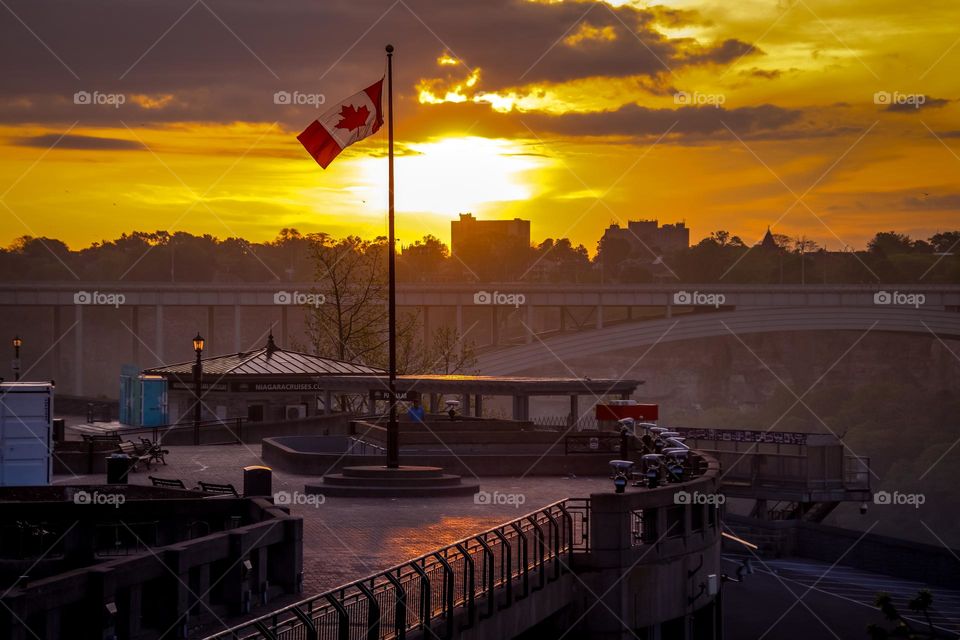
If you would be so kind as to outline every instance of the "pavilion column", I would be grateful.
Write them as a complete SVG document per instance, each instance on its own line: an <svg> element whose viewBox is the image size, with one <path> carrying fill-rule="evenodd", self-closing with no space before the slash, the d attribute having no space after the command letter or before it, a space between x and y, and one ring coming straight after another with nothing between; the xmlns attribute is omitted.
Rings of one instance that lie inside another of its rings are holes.
<svg viewBox="0 0 960 640"><path fill-rule="evenodd" d="M372 415L376 415L376 390L370 389L368 392L369 413Z"/></svg>
<svg viewBox="0 0 960 640"><path fill-rule="evenodd" d="M483 397L482 394L475 394L474 411L474 416L480 418L478 417L482 417L482 401Z"/></svg>
<svg viewBox="0 0 960 640"><path fill-rule="evenodd" d="M470 413L471 400L471 396L468 392L461 395L461 405L460 410L461 416L469 417Z"/></svg>
<svg viewBox="0 0 960 640"><path fill-rule="evenodd" d="M579 398L578 394L571 394L569 398L570 402L570 418L567 426L572 426L576 424L578 420L579 416Z"/></svg>

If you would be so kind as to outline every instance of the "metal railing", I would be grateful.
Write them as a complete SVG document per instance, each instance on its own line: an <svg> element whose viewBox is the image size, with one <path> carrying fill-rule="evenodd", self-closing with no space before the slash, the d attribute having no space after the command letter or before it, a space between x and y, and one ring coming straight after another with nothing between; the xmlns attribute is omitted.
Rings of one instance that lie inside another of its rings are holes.
<svg viewBox="0 0 960 640"><path fill-rule="evenodd" d="M451 639L457 624L464 630L510 606L515 601L541 589L568 571L572 554L589 550L589 499L569 499L555 503L484 532L467 538L384 571L286 607L233 628L211 635L207 639L330 640L373 640L402 639L410 632L430 629L430 635Z"/></svg>
<svg viewBox="0 0 960 640"><path fill-rule="evenodd" d="M242 442L242 426L245 420L241 418L216 418L202 421L198 424L201 437L201 444L236 444ZM172 433L181 433L192 434L197 425L191 421L144 427L121 427L117 429L104 431L104 434L115 434L124 439L132 439L136 437L149 437L152 442L162 444L164 439ZM211 433L218 433L222 432L224 440L210 441L206 436Z"/></svg>
<svg viewBox="0 0 960 640"><path fill-rule="evenodd" d="M386 448L385 447L356 436L350 436L349 439L351 443L348 447L347 454L352 454L367 455L368 453L377 454L382 454L386 452Z"/></svg>
<svg viewBox="0 0 960 640"><path fill-rule="evenodd" d="M579 454L596 454L619 455L621 444L621 437L618 433L606 432L604 433L598 432L594 435L580 434L567 435L564 439L564 455Z"/></svg>

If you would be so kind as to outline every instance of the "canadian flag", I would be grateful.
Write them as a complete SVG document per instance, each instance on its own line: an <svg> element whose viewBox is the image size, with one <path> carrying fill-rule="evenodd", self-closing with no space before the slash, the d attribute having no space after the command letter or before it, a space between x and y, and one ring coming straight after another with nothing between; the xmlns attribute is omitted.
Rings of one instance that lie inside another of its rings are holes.
<svg viewBox="0 0 960 640"><path fill-rule="evenodd" d="M341 151L350 145L371 135L379 130L383 123L381 101L383 78L372 85L337 104L312 123L297 138L321 167L325 169Z"/></svg>

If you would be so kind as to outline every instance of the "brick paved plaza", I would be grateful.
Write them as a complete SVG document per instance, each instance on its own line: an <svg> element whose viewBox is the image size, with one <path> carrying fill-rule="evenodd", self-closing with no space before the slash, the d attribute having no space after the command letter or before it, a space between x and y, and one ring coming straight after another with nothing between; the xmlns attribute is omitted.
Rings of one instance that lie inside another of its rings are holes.
<svg viewBox="0 0 960 640"><path fill-rule="evenodd" d="M523 495L524 504L476 504L472 496L434 498L351 499L329 497L320 505L291 505L291 512L304 517L304 595L313 595L399 563L566 497L586 497L592 492L611 489L612 485L606 477L531 477L524 478L494 477L480 479L481 491ZM144 467L129 476L130 484L150 484L149 475L181 479L187 487L195 487L198 481L231 483L242 491L242 467L261 464L260 445L170 446L166 466L159 465L148 471ZM305 484L320 482L319 476L300 476L274 471L273 491L302 492ZM56 484L99 483L106 481L103 474L75 476L59 475L54 478Z"/></svg>

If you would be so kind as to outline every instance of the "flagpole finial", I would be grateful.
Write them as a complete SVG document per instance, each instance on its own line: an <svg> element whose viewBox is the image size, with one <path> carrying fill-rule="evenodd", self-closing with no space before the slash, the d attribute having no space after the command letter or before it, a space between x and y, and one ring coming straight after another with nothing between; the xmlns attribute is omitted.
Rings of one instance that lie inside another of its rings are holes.
<svg viewBox="0 0 960 640"><path fill-rule="evenodd" d="M385 49L388 54L392 54L394 50L394 48L392 44L387 44L385 48Z"/></svg>

